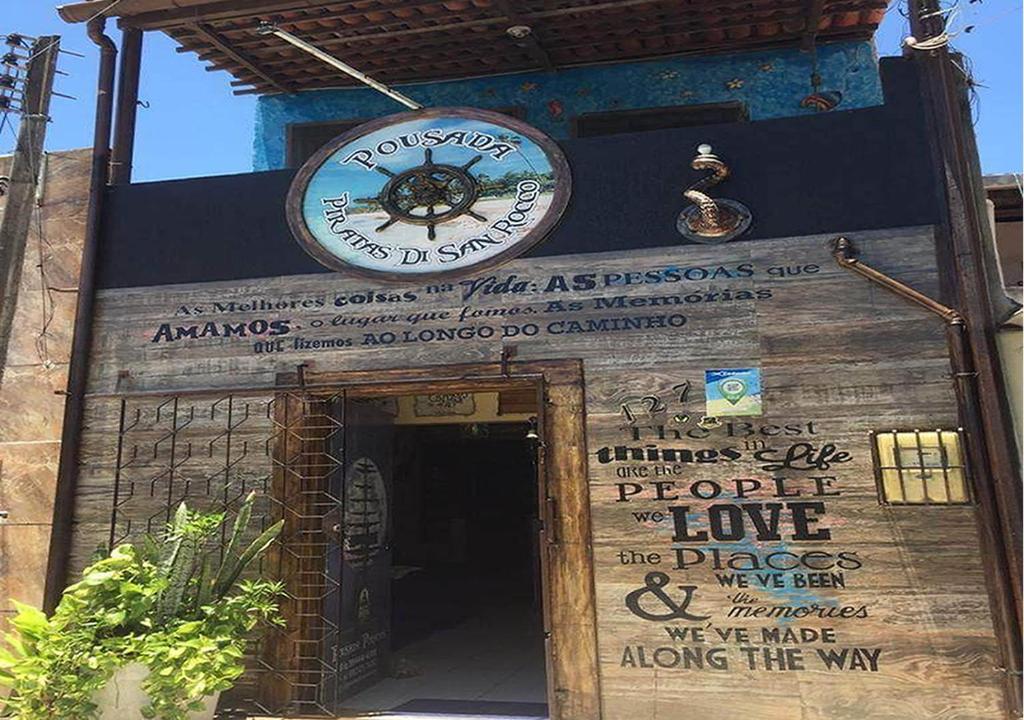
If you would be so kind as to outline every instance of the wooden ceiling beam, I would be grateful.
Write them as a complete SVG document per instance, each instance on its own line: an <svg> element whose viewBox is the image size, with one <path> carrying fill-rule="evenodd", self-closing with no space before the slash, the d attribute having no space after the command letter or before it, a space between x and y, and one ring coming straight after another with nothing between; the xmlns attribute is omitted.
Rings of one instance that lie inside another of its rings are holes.
<svg viewBox="0 0 1024 720"><path fill-rule="evenodd" d="M172 19L180 23L189 23L201 20L205 21L224 10L231 12L235 15L259 11L255 8L271 8L275 10L299 7L315 7L321 4L315 0L223 0L219 1L203 0L119 0L117 4L111 7L108 16L121 18L133 25L142 28L143 24L135 25L135 19L151 19L161 17ZM57 7L58 13L65 22L73 23L84 22L91 18L103 4L110 5L109 0L86 0L88 1L67 4ZM157 29L147 27L143 29Z"/></svg>
<svg viewBox="0 0 1024 720"><path fill-rule="evenodd" d="M386 51L379 53L366 49L369 41L389 41L396 37L407 37L429 33L433 29L426 28L320 40L308 39L327 51L336 48L362 48L350 53L346 53L342 59L357 64L364 59L393 53ZM715 24L708 24L688 13L672 13L678 16L670 20L659 19L643 22L651 25L655 31L684 25L691 26L694 32L750 26L749 11L725 13L717 15ZM292 51L289 47L267 47L265 43L250 51L250 56L261 61L266 67L280 67L291 64L306 64L303 55ZM588 35L624 27L618 17L596 25L580 20L574 25L566 25L558 28L560 34ZM403 53L413 49L430 47L443 48L454 48L461 45L450 38L444 36L437 38L428 38L420 42L402 42ZM792 0L776 8L779 12L793 11L796 18L805 0ZM492 18L460 24L462 29L479 28L499 24ZM205 60L212 49L185 45ZM539 41L549 29L545 25L533 26ZM492 51L500 36L496 35L488 40ZM626 13L632 17L648 18L646 14ZM234 42L235 47L243 47L242 42ZM281 55L282 50L287 51L288 57ZM176 37L180 43L186 41ZM626 31L633 32L628 26ZM734 22L728 21L743 18Z"/></svg>
<svg viewBox="0 0 1024 720"><path fill-rule="evenodd" d="M791 45L800 37L799 33L781 32L767 38L754 36L740 40L730 40L712 45L702 44L669 47L657 56L661 57L679 57L703 54L714 55L738 50L749 51ZM459 78L489 76L479 65L469 65L475 72L410 72L407 66L400 66L393 70L378 70L375 74L391 83L399 83L417 81L438 81ZM611 52L602 52L599 56L581 58L568 47L564 58L554 58L559 67L565 68L603 63L650 58L651 54L642 50L622 49ZM296 75L290 79L300 89L341 88L359 86L346 78L326 76L321 73L310 72ZM831 40L862 40L870 38L872 32L862 29L838 28L824 31L820 34ZM521 65L510 64L503 69L507 72L521 72L530 70L531 66L525 62ZM274 92L272 88L262 87L258 92Z"/></svg>
<svg viewBox="0 0 1024 720"><path fill-rule="evenodd" d="M500 12L501 16L507 19L509 27L506 28L506 36L511 43L527 50L541 68L549 71L555 69L551 59L534 32L529 20L521 16L511 5L507 0L491 0ZM524 37L517 38L507 32L514 27L520 29L524 28L527 33Z"/></svg>
<svg viewBox="0 0 1024 720"><path fill-rule="evenodd" d="M327 6L354 6L353 2L325 2L321 0L221 0L214 2L207 0L120 0L110 14L121 18L123 23L146 30L164 30L179 26L202 22L207 24L237 20L249 21L256 17L291 11L317 11ZM633 5L652 4L679 5L678 0L606 0L602 2L591 2L546 10L521 12L523 18L555 17L567 14L594 12ZM62 6L59 10L64 18L70 22L81 22L94 14L100 0ZM688 11L704 8L716 13L722 7L751 4L749 0L695 0L687 4ZM347 11L338 9L339 17L358 17L367 13L389 11L388 7ZM404 10L403 3L397 2L393 9ZM436 5L444 8L444 0L436 0ZM307 19L312 21L318 19L314 16Z"/></svg>
<svg viewBox="0 0 1024 720"><path fill-rule="evenodd" d="M807 0L805 12L806 13L805 28L801 40L801 49L805 51L810 50L814 45L818 31L824 15L825 0Z"/></svg>
<svg viewBox="0 0 1024 720"><path fill-rule="evenodd" d="M255 32L258 20L268 20L365 71L391 82L423 81L618 61L718 52L719 47L738 50L781 45L810 47L818 33L824 38L870 36L889 0L566 0L328 0L120 0L110 13L121 17L124 24L164 30L180 44L179 52L195 52L211 71L224 70L235 75L240 91L289 92L305 87L348 86L350 81L288 46ZM530 32L513 39L507 32L509 26L529 26ZM104 0L63 7L62 12L88 6L91 14Z"/></svg>
<svg viewBox="0 0 1024 720"><path fill-rule="evenodd" d="M492 46L482 45L472 49L466 48L460 49L458 58L447 56L422 56L417 67L421 68L425 65L432 68L461 67L475 67L478 71L487 64L482 61L495 58ZM325 65L310 66L304 64L285 76L293 83L301 83L304 78L309 77L318 78L323 76L336 77L340 79L348 77ZM406 70L413 64L400 62L390 62L386 65L379 65L372 68L373 76L391 77L391 73ZM502 58L503 65L511 62L516 64L517 71L533 69L530 56L524 52L520 59L507 57ZM205 69L210 72L222 70L234 73L238 65L214 59L209 61Z"/></svg>
<svg viewBox="0 0 1024 720"><path fill-rule="evenodd" d="M302 38L322 49L326 49L341 46L366 46L366 42L381 41L390 43L394 38L402 38L426 35L434 31L430 28L411 28L409 29L375 32L361 35L338 38L336 33L332 39ZM283 50L297 57L308 57L296 51L289 44L270 45L265 41L244 43L234 42L235 47L249 47L248 53L254 58L279 56ZM499 24L493 18L482 18L481 19L459 23L459 30L470 30ZM187 38L178 37L177 30L171 36L194 52L200 53L213 48L200 44L190 44ZM450 47L459 45L458 41L442 36L426 42L446 45ZM404 42L400 45L403 49L409 46Z"/></svg>
<svg viewBox="0 0 1024 720"><path fill-rule="evenodd" d="M456 66L476 67L479 60L493 56L492 43L482 43L455 48L456 57L426 55L413 57L422 59L423 63L439 68ZM659 32L660 28L652 28L648 34L631 34L630 39L635 38L641 41L664 40L671 47L661 54L670 55L698 51L707 45L688 41L692 36L703 34L706 30L683 31L671 33ZM559 45L553 52L561 59L567 59L562 65L580 64L571 62L577 58L575 51L580 48L607 45L619 45L625 38L611 37L601 41L590 40L574 44ZM373 65L373 74L392 82L398 81L408 75L407 70L416 63L391 61ZM286 74L291 81L305 87L308 81L322 77L325 73L318 67L302 63ZM780 30L778 34L764 38L755 34L745 39L732 39L727 42L745 46L761 42L773 43L780 40L791 41L799 37L799 33ZM717 26L711 29L725 31L747 26L743 24ZM530 63L515 64L515 72L531 69ZM597 61L604 61L610 54L603 51ZM636 50L627 49L621 52L635 56ZM380 55L379 60L391 59L391 55ZM445 77L450 74L443 73L433 77ZM614 57L620 57L620 53L610 53ZM210 70L231 68L211 67ZM369 59L363 58L363 64Z"/></svg>
<svg viewBox="0 0 1024 720"><path fill-rule="evenodd" d="M741 49L745 51L770 49L778 47L790 46L800 35L791 33L781 34L768 38L755 38L745 41L732 41L709 46L701 46L686 50L676 50L663 57L683 57L695 55L706 55L725 54ZM851 32L848 27L832 31L822 31L821 36L828 36L830 40L864 40L870 38L871 32L857 27ZM351 83L346 84L334 82L328 79L320 78L302 82L301 89L328 89L353 87ZM621 51L611 55L604 56L597 62L616 62L636 59L636 53L631 51ZM258 94L272 91L268 87L255 87L244 90L236 90L234 94L241 95ZM591 65L596 61L590 58L576 62L566 62L559 67L571 67ZM397 75L389 81L394 82L425 79L419 75L407 78ZM437 75L429 80L439 80L453 79L451 75ZM459 78L475 77L459 74Z"/></svg>
<svg viewBox="0 0 1024 720"><path fill-rule="evenodd" d="M444 33L452 30L501 25L502 16L489 16L474 20L461 22L456 25L438 25L398 30L383 29L362 35L345 33L339 37L339 31L330 29L302 34L304 39L324 48L346 46L356 46L366 41L382 40L419 34ZM732 2L724 5L739 8L732 12L719 10L712 16L695 15L690 9L678 10L679 4L671 1L664 9L677 17L678 21L710 27L716 26L706 24L710 16L714 24L738 17L749 18L750 25L783 20L777 17L768 18L760 17L750 9L748 3ZM219 31L227 37L231 37L236 48L249 50L254 58L274 55L282 48L268 47L263 39L254 36L249 38L232 36L243 29L227 29L220 27ZM792 0L775 4L772 9L773 13L793 13L788 19L798 21L803 28L806 22L802 14L808 0ZM605 19L597 24L585 19L578 20L576 25L586 30L623 26L617 19ZM863 3L851 1L835 7L827 14L832 15L853 10L862 9ZM200 43L189 43L178 34L180 30L175 29L174 34L179 41L188 45L179 51L201 52L209 48ZM537 37L542 38L547 26L533 24ZM645 13L622 12L618 14L629 18L646 17ZM630 5L651 5L653 0L638 0L638 2L618 5L624 8ZM434 42L445 45L453 45L452 38L443 38ZM871 7L885 7L887 0L877 0ZM566 33L575 31L571 25L558 28ZM522 16L527 23L535 19L534 15Z"/></svg>
<svg viewBox="0 0 1024 720"><path fill-rule="evenodd" d="M436 38L415 42L402 42L402 56L397 59L390 44L367 45L364 41L357 49L346 48L338 56L345 61L355 65L363 63L375 63L382 59L392 59L407 65L412 57L424 57L413 53L438 50L437 55L443 56L458 52L467 47L485 47L495 56L495 45L504 37L496 34L482 34L471 41L455 43ZM288 47L278 49L268 50L258 56L262 65L269 68L285 69L291 66L309 66L308 57ZM196 51L200 59L209 61L216 53L213 48Z"/></svg>
<svg viewBox="0 0 1024 720"><path fill-rule="evenodd" d="M215 5L224 11L213 10L198 16L193 12L184 11L167 11L133 16L125 20L135 26L150 30L165 30L192 23L198 18L209 23L234 22L247 22L260 18L272 18L283 27L293 26L297 23L323 20L357 20L369 13L409 10L408 5L419 7L436 6L444 13L451 14L443 5L443 1L403 3L399 1L390 6L357 10L343 8L354 4L350 2L325 3L317 0L228 0ZM316 13L303 18L280 18L274 16L288 12L305 12ZM325 7L336 8L325 13L321 12Z"/></svg>
<svg viewBox="0 0 1024 720"><path fill-rule="evenodd" d="M348 22L366 17L366 11L356 11L347 10L322 12L314 16L306 16L299 18L275 17L273 22L282 29L302 32L299 26L312 22L335 21L343 23L346 30L356 27ZM405 12L432 6L439 7L439 0L420 0L416 2L398 0L392 8L380 8L376 12L390 12L396 9ZM233 44L239 49L258 48L265 47L265 43L261 37L253 37L239 40ZM251 21L246 27L228 28L218 28L221 33L228 37L237 32L247 32L257 24ZM340 32L336 29L326 29L316 32L303 34L303 38L310 42L323 33L333 36ZM397 17L394 22L383 25L375 23L365 23L371 27L383 27L387 25L409 24L407 19ZM175 34L188 30L188 26L172 28ZM187 52L180 48L178 52Z"/></svg>
<svg viewBox="0 0 1024 720"><path fill-rule="evenodd" d="M633 7L642 5L659 6L691 18L702 17L694 11L706 7L714 13L708 17L716 18L737 13L730 13L730 9L738 9L738 13L751 15L750 0L698 0L681 8L679 0L618 0L614 2L602 2L581 6L522 12L518 14L519 22L529 24L541 20L597 11L625 11ZM368 23L369 27L377 28L372 33L354 34L352 26L343 29L329 28L305 33L301 36L309 42L328 41L332 43L355 42L362 39L394 36L396 31L387 30L388 26L410 24L405 18L382 23ZM468 21L461 19L453 23L432 24L397 31L398 33L445 32L457 30L478 19L496 25L510 21L506 15L493 15L474 9L479 18ZM250 27L225 28L221 26L217 29L227 37L231 37L238 48L255 50L266 45L260 37L234 38L234 33L250 33ZM275 18L274 22L283 28L294 27L302 23L317 21L319 17L285 19ZM412 3L400 5L403 9L409 5L415 7L439 3L435 0L431 2ZM795 7L801 7L804 0L798 0ZM361 17L365 13L356 13L350 17ZM771 12L775 12L777 6L773 6ZM590 20L580 19L584 24ZM467 14L460 11L460 16Z"/></svg>
<svg viewBox="0 0 1024 720"><path fill-rule="evenodd" d="M401 58L397 58L386 47L377 52L363 48L362 52L346 53L342 59L364 69L371 65L379 72L381 60L390 61L386 64L404 67L410 64L409 59L421 58L428 63L433 56L414 53L436 49L448 51L434 57L478 51L493 55L495 43L501 38L496 37L481 37L478 42L455 44L444 39L402 44L403 52ZM681 17L671 22L646 22L642 16L640 24L647 26L647 30L639 31L628 28L613 32L614 24L599 28L593 34L612 32L608 40L617 40L619 34L627 34L647 39L656 37L674 35L697 35L713 31L727 31L750 27L750 21L737 21L705 26L694 20ZM260 55L259 60L262 67L285 73L292 68L313 70L305 56L289 51L289 55L273 58ZM563 53L567 49L574 49L592 44L594 40L587 35L571 29L566 33L584 38L575 43L552 43L553 52ZM213 61L216 57L209 51L199 53L200 60Z"/></svg>
<svg viewBox="0 0 1024 720"><path fill-rule="evenodd" d="M196 23L193 29L226 56L242 67L247 69L254 75L263 79L271 86L285 93L294 92L291 88L261 68L243 53L233 49L229 43L212 28L204 24Z"/></svg>
<svg viewBox="0 0 1024 720"><path fill-rule="evenodd" d="M321 36L335 37L340 33L358 32L364 30L375 32L387 32L390 28L405 29L416 19L430 21L431 15L425 14L415 18L397 15L385 22L375 22L365 21L365 12L333 12L295 17L279 14L258 15L246 19L244 23L232 21L215 22L221 33L238 41L238 47L260 48L265 46L265 38L253 34L253 30L262 19L273 22L276 26L302 36L305 40L314 41ZM383 8L379 12L395 13L420 10L431 6L439 8L438 0L424 0ZM488 17L487 13L475 9L472 13L461 12L455 15L460 20L474 14L481 18ZM187 25L168 29L172 33L187 32ZM315 29L305 28L310 24L322 26ZM326 23L335 23L330 27L321 27ZM445 11L446 16L452 17L453 13ZM355 22L361 18L366 22Z"/></svg>

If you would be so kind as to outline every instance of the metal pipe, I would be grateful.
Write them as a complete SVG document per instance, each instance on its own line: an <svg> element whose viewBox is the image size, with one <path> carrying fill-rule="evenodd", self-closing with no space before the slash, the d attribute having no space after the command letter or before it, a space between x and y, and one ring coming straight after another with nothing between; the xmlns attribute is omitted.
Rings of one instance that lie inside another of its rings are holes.
<svg viewBox="0 0 1024 720"><path fill-rule="evenodd" d="M406 96L311 44L286 31L280 29L270 23L263 22L257 27L257 32L262 35L274 35L305 52L315 57L411 109L415 110L422 109L422 105Z"/></svg>
<svg viewBox="0 0 1024 720"><path fill-rule="evenodd" d="M862 276L938 316L945 322L955 394L961 423L965 429L965 442L974 498L978 504L982 517L977 524L983 552L990 555L997 572L987 572L994 625L999 638L1004 666L998 669L1006 674L1008 687L1017 686L1021 675L1021 655L1022 649L1019 619L1010 601L1020 590L1012 583L1012 574L998 570L1007 567L1011 560L1005 551L1005 544L999 534L999 501L989 474L991 460L988 454L982 408L979 397L978 376L973 360L966 321L959 312L917 291L905 284L858 260L854 255L855 250L848 238L840 237L835 240L833 256L840 266ZM1011 703L1019 702L1016 692L1008 692ZM1018 707L1010 710L1018 714Z"/></svg>
<svg viewBox="0 0 1024 720"><path fill-rule="evenodd" d="M116 116L113 137L113 146L110 164L110 185L131 183L133 162L142 50L143 32L140 28L126 27L122 33L120 68L118 74L118 88L116 106Z"/></svg>
<svg viewBox="0 0 1024 720"><path fill-rule="evenodd" d="M76 489L79 472L79 455L92 328L97 258L104 197L109 176L110 142L117 49L113 41L104 32L106 19L100 15L87 24L87 35L99 47L100 57L89 196L77 297L76 313L68 376L57 481L43 604L44 612L51 613L58 603L65 586L70 556Z"/></svg>
<svg viewBox="0 0 1024 720"><path fill-rule="evenodd" d="M835 242L833 255L839 265L872 281L937 315L948 323L958 322L962 325L964 321L959 312L921 293L893 278L861 262L855 257L853 245L850 240L844 237L838 237Z"/></svg>

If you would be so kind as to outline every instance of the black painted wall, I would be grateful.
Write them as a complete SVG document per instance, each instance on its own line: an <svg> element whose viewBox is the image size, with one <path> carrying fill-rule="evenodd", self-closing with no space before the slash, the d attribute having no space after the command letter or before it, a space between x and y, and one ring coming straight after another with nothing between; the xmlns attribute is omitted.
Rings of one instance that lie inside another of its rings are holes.
<svg viewBox="0 0 1024 720"><path fill-rule="evenodd" d="M679 245L686 243L675 229L675 218L686 203L680 192L700 175L688 167L698 144L708 142L732 167L734 175L711 194L736 199L751 208L755 220L749 232L737 241L939 223L939 216L915 71L908 61L889 57L880 63L887 104L880 107L782 119L562 141L574 178L573 197L559 227L529 255L547 256ZM101 289L330 272L307 255L292 238L285 220L284 201L294 170L117 186L109 190L105 210L99 279Z"/></svg>

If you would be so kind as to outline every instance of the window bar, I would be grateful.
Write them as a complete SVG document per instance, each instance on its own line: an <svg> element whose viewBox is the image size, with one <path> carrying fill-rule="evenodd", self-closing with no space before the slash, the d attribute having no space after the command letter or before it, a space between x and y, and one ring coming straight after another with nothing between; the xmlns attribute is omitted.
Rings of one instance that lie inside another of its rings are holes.
<svg viewBox="0 0 1024 720"><path fill-rule="evenodd" d="M876 484L876 493L879 504L885 505L890 503L884 486L885 467L880 456L878 444L878 432L869 432L868 434Z"/></svg>
<svg viewBox="0 0 1024 720"><path fill-rule="evenodd" d="M125 432L125 422L127 399L122 399L120 403L119 423L113 487L113 498L108 546L111 551L114 547L116 540L117 512L119 503Z"/></svg>
<svg viewBox="0 0 1024 720"><path fill-rule="evenodd" d="M171 522L174 512L172 508L173 500L173 488L176 457L177 435L178 428L177 423L179 398L175 396L172 401L171 427L170 434L170 455L168 463L167 478L166 519L167 524ZM149 526L148 531L150 532L154 529ZM159 417L159 407L158 409L158 419Z"/></svg>
<svg viewBox="0 0 1024 720"><path fill-rule="evenodd" d="M227 516L230 494L231 455L232 445L232 427L234 403L234 395L227 395L227 413L225 435L225 454L223 474L223 491L222 495L223 511ZM221 556L226 551L229 539L226 524L221 526ZM211 406L211 416L215 415L219 401Z"/></svg>
<svg viewBox="0 0 1024 720"><path fill-rule="evenodd" d="M924 453L924 448L920 430L916 428L913 431L916 454L918 458L919 474L922 492L924 500L924 504L931 504L939 501L931 497L929 481L932 475L928 468Z"/></svg>
<svg viewBox="0 0 1024 720"><path fill-rule="evenodd" d="M938 438L941 460L942 464L943 480L946 492L947 502L952 503L953 501L949 476L949 471L951 463L944 437L944 433L941 429L937 429L936 434ZM961 471L961 477L963 481L963 474Z"/></svg>
<svg viewBox="0 0 1024 720"><path fill-rule="evenodd" d="M899 433L894 428L891 432L893 439L893 454L899 480L900 490L900 498L897 503L904 504L907 502L907 491L900 444Z"/></svg>
<svg viewBox="0 0 1024 720"><path fill-rule="evenodd" d="M955 432L957 439L958 447L960 454L959 463L957 467L960 469L960 476L966 503L974 503L974 494L970 474L970 461L966 451L966 440L963 428L958 427Z"/></svg>

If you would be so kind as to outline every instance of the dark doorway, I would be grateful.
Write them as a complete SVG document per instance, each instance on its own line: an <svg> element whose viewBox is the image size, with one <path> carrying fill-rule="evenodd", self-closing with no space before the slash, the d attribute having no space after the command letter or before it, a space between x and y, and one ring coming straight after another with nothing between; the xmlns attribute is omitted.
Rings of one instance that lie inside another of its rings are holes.
<svg viewBox="0 0 1024 720"><path fill-rule="evenodd" d="M539 493L535 434L530 423L509 421L438 424L404 424L399 417L392 429L393 449L388 508L390 534L390 665L379 681L338 703L347 711L367 712L481 714L532 718L547 717L542 583L538 539Z"/></svg>

